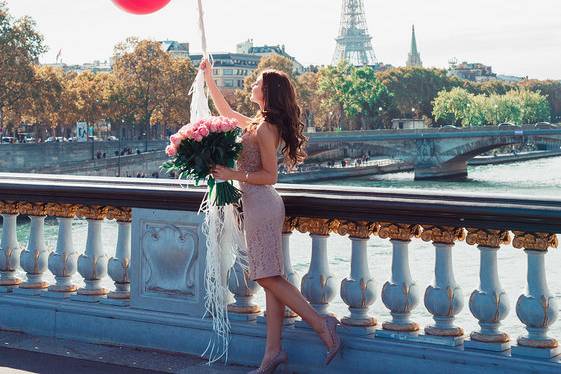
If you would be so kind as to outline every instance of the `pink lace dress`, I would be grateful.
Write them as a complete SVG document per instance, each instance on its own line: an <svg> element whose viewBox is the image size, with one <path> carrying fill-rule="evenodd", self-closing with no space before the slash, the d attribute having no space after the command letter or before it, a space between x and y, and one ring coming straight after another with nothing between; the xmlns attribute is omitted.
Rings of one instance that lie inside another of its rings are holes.
<svg viewBox="0 0 561 374"><path fill-rule="evenodd" d="M269 185L256 185L240 182L242 198L245 236L248 250L249 270L249 277L253 280L272 276L283 275L282 231L285 215L285 207L282 199L273 186ZM260 152L256 137L255 130L244 131L242 138L243 149L237 164L238 169L247 172L255 172L262 169Z"/></svg>

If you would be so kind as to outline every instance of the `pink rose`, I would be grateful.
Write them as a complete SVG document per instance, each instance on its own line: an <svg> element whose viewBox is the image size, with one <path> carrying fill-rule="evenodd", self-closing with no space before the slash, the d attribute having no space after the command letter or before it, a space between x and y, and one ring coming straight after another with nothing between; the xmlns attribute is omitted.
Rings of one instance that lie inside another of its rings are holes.
<svg viewBox="0 0 561 374"><path fill-rule="evenodd" d="M170 136L170 140L171 144L173 144L175 148L179 148L180 145L182 140L181 136L178 134L174 134Z"/></svg>
<svg viewBox="0 0 561 374"><path fill-rule="evenodd" d="M207 126L203 124L198 128L197 133L203 137L205 137L209 135L209 130Z"/></svg>
<svg viewBox="0 0 561 374"><path fill-rule="evenodd" d="M201 142L203 138L203 136L198 133L200 132L195 132L193 135L193 140L195 140L197 142Z"/></svg>
<svg viewBox="0 0 561 374"><path fill-rule="evenodd" d="M193 127L188 127L190 128L187 128L185 132L186 136L186 138L191 139L193 139L194 131Z"/></svg>
<svg viewBox="0 0 561 374"><path fill-rule="evenodd" d="M227 121L227 125L228 131L234 130L237 126L237 121L234 119L228 119Z"/></svg>
<svg viewBox="0 0 561 374"><path fill-rule="evenodd" d="M177 148L173 145L168 145L165 150L165 153L170 157L174 157L177 153Z"/></svg>

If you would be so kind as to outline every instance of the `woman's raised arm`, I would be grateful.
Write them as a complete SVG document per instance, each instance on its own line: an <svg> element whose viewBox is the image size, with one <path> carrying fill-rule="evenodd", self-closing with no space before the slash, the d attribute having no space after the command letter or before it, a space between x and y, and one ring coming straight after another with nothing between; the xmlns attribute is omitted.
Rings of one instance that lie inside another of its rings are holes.
<svg viewBox="0 0 561 374"><path fill-rule="evenodd" d="M239 123L239 127L244 128L251 124L251 118L244 115L232 109L217 86L212 74L212 66L208 60L209 59L203 59L201 62L200 67L204 72L205 80L209 89L211 97L220 115L225 117L232 118L236 119Z"/></svg>

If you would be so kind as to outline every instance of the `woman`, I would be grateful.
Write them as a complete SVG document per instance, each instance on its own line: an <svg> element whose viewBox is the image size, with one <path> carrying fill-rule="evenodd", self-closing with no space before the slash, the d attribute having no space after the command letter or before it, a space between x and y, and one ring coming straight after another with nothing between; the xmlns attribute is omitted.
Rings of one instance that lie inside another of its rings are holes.
<svg viewBox="0 0 561 374"><path fill-rule="evenodd" d="M287 362L287 355L281 348L281 335L286 304L315 330L328 349L325 364L330 363L341 347L341 342L336 333L336 327L339 322L334 316L322 317L309 304L297 288L287 281L283 276L282 230L285 214L283 201L272 185L277 182L277 150L281 144L285 164L288 169L303 161L306 155L304 150L306 139L302 133L304 125L300 120L300 109L297 104L295 90L285 73L273 70L264 71L252 86L251 101L259 105L259 112L255 118L250 118L232 110L219 90L212 76L212 67L208 60L203 60L200 65L205 74L205 80L209 88L211 96L220 115L236 119L244 131L242 137L243 148L236 170L217 165L212 171L215 178L226 180L238 180L241 186L244 215L244 226L248 251L250 278L256 281L264 288L266 296L267 324L267 334L265 354L259 368L251 373L272 373L278 365Z"/></svg>

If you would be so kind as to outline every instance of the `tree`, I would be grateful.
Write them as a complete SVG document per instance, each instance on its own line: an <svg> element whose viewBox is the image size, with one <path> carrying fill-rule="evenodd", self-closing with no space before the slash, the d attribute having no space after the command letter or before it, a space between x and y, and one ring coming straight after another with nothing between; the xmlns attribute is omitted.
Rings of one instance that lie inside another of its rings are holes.
<svg viewBox="0 0 561 374"><path fill-rule="evenodd" d="M117 45L114 52L115 62L113 70L116 79L113 96L119 103L118 108L120 109L119 118L132 118L134 122L142 126L146 140L148 139L152 115L161 109L162 99L166 96L165 87L166 71L172 63L170 55L162 50L159 42L144 40L140 41L134 38L129 38L123 43Z"/></svg>
<svg viewBox="0 0 561 374"><path fill-rule="evenodd" d="M532 92L526 89L522 89L518 90L514 90L508 93L514 100L517 100L520 108L520 123L526 124L544 121L550 121L551 112L549 103L546 97L537 92Z"/></svg>
<svg viewBox="0 0 561 374"><path fill-rule="evenodd" d="M393 96L386 87L376 77L374 70L369 67L355 67L344 62L340 62L337 66L331 66L324 68L319 71L318 93L321 100L321 111L335 113L341 123L342 119L346 119L349 129L357 128L364 129L380 127L382 125L381 108L385 111L391 110L393 105Z"/></svg>
<svg viewBox="0 0 561 374"><path fill-rule="evenodd" d="M152 117L152 124L159 123L165 126L164 133L169 126L177 128L181 125L188 123L190 119L190 109L191 97L188 92L193 83L196 71L190 60L172 59L169 67L165 69L164 89L163 90L164 95L161 99L161 104Z"/></svg>
<svg viewBox="0 0 561 374"><path fill-rule="evenodd" d="M551 120L557 122L561 122L561 80L547 80L543 81L537 80L525 80L518 83L519 87L527 89L533 92L537 92L546 97L550 107Z"/></svg>
<svg viewBox="0 0 561 374"><path fill-rule="evenodd" d="M304 121L308 127L320 126L326 122L325 113L321 111L321 101L318 94L317 95L319 80L319 74L315 72L307 72L297 77L298 96L300 104L302 108L302 114Z"/></svg>
<svg viewBox="0 0 561 374"><path fill-rule="evenodd" d="M15 113L21 113L24 109L18 106L23 105L33 86L34 80L34 66L40 54L47 50L43 43L43 37L35 30L36 26L31 18L25 17L15 20L10 16L5 2L0 0L0 128L4 127L4 113L8 112Z"/></svg>
<svg viewBox="0 0 561 374"><path fill-rule="evenodd" d="M76 113L75 104L75 98L69 95L68 86L68 76L64 73L62 69L45 66L36 66L34 70L34 80L33 89L28 92L24 113L23 120L28 123L36 125L37 130L36 134L39 138L44 134L44 130L38 130L44 126L47 131L53 136L57 136L57 129L61 123L68 123L69 117Z"/></svg>
<svg viewBox="0 0 561 374"><path fill-rule="evenodd" d="M433 68L429 69L420 67L399 67L378 72L377 77L389 90L393 94L398 116L407 118L414 117L425 117L432 122L432 102L440 91L445 90L449 90L455 87L464 87L466 83L454 77L448 77L446 70Z"/></svg>
<svg viewBox="0 0 561 374"><path fill-rule="evenodd" d="M511 83L499 80L489 80L491 81L477 82L471 82L465 87L472 93L478 95L483 94L488 96L494 94L503 95L512 90L515 86Z"/></svg>
<svg viewBox="0 0 561 374"><path fill-rule="evenodd" d="M449 91L440 91L433 102L433 116L438 121L445 124L456 124L464 122L467 116L467 114L473 100L473 95L469 93L465 89L457 87Z"/></svg>
<svg viewBox="0 0 561 374"><path fill-rule="evenodd" d="M455 88L449 91L441 91L434 100L433 115L438 121L449 124L473 125L492 124L498 124L502 122L523 123L531 123L549 120L550 113L549 105L545 96L523 89L510 91L503 95L493 94L488 97L484 95L474 95L461 88Z"/></svg>

